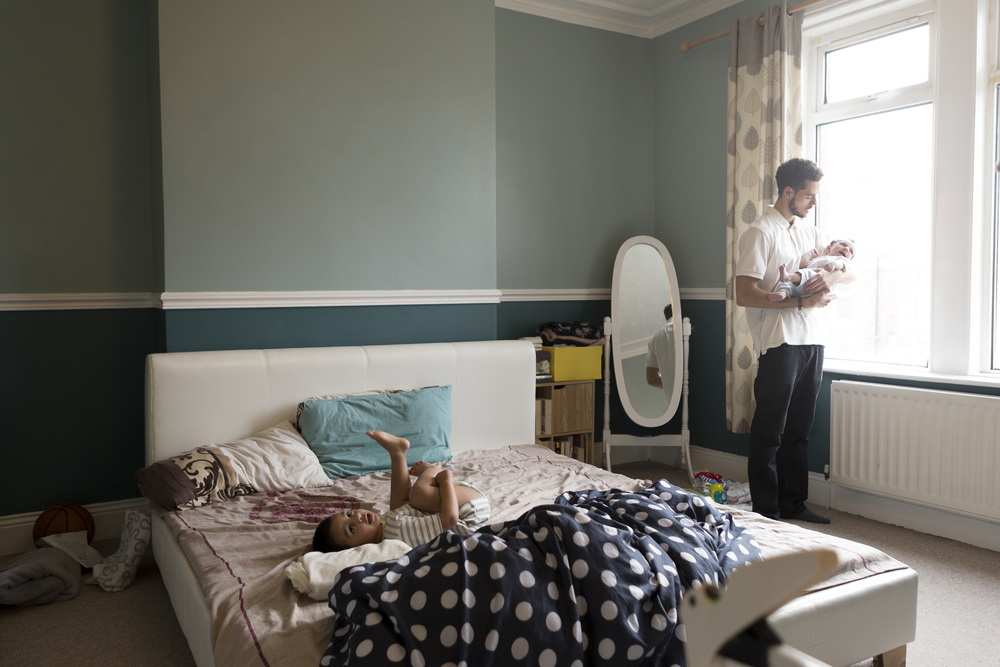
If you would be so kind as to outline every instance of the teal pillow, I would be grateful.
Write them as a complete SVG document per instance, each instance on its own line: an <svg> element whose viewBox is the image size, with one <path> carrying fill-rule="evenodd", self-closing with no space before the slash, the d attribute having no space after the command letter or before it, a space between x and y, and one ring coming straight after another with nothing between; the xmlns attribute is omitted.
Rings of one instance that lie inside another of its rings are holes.
<svg viewBox="0 0 1000 667"><path fill-rule="evenodd" d="M406 460L410 466L421 460L436 463L450 459L451 407L451 385L390 394L360 395L337 399L308 401L302 406L301 423L302 435L318 458L327 476L334 478L389 471L391 464L388 452L365 434L370 430L381 430L411 441Z"/></svg>

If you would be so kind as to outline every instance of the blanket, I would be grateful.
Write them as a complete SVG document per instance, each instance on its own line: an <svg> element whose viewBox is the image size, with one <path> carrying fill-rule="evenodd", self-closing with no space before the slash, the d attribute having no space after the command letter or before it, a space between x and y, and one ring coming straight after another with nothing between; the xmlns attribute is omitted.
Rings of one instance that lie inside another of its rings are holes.
<svg viewBox="0 0 1000 667"><path fill-rule="evenodd" d="M684 665L684 632L676 617L684 589L708 583L722 586L732 570L760 558L760 549L751 534L710 503L662 480L638 491L588 491L563 493L556 503L532 508L517 519L492 526L468 537L449 532L395 560L357 566L339 574L330 592L329 605L337 614L332 640L320 664L386 663L495 665L618 664L645 659L651 664Z"/></svg>
<svg viewBox="0 0 1000 667"><path fill-rule="evenodd" d="M80 564L61 549L51 547L47 547L25 553L0 566L0 604L26 606L71 599L78 594L81 583L81 575Z"/></svg>

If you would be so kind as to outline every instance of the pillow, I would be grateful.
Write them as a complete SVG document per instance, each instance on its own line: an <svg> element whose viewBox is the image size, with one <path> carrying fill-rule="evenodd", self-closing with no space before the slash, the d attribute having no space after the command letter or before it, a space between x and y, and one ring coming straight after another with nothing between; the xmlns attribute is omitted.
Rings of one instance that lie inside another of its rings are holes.
<svg viewBox="0 0 1000 667"><path fill-rule="evenodd" d="M411 445L406 459L410 466L420 460L436 463L450 459L451 407L451 385L404 392L373 395L361 395L340 399L311 401L304 404L301 417L302 435L315 453L326 474L332 478L363 475L391 470L390 456L380 445L366 435L367 430L380 430L408 439Z"/></svg>
<svg viewBox="0 0 1000 667"><path fill-rule="evenodd" d="M143 496L158 506L171 510L185 510L216 502L223 502L238 496L267 491L279 492L297 488L328 486L330 482L315 455L290 422L286 421L249 437L229 443L204 446L153 464L134 473Z"/></svg>
<svg viewBox="0 0 1000 667"><path fill-rule="evenodd" d="M296 414L293 423L297 431L301 433L301 416L304 405L308 402L318 400L330 400L351 397L361 395L369 395L395 393L402 390L373 390L369 391L335 394L313 397L307 399L301 402L297 405Z"/></svg>

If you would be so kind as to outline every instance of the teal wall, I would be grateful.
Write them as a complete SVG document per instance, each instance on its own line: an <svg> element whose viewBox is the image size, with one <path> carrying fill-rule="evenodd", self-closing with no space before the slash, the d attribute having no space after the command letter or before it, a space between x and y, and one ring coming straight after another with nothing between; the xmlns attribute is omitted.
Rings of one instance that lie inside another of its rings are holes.
<svg viewBox="0 0 1000 667"><path fill-rule="evenodd" d="M725 103L728 44L722 39L681 56L677 45L728 28L728 20L763 8L763 0L747 1L650 41L494 8L485 0L441 0L340 3L301 0L291 9L268 0L73 0L6 0L0 11L0 83L0 293L402 289L607 289L617 248L629 236L652 233L669 247L683 288L722 288L725 281ZM149 352L519 338L545 321L602 321L611 311L607 300L433 306L187 310L104 310L0 312L0 418L8 426L0 475L0 515L37 511L57 502L91 503L137 497L132 473L143 465L143 360ZM691 318L690 417L693 445L745 455L748 437L725 431L724 361L725 307L723 300L683 300L682 315ZM817 409L809 469L821 471L829 450L829 376ZM630 425L615 394L609 406L615 433L679 432L679 417L655 431ZM602 422L603 392L599 390L595 428ZM1000 391L937 385L981 394Z"/></svg>
<svg viewBox="0 0 1000 667"><path fill-rule="evenodd" d="M499 8L496 12L497 254L497 283L499 288L609 288L617 248L630 236L653 233L653 148L650 141L653 125L651 92L652 46L650 40L555 21Z"/></svg>
<svg viewBox="0 0 1000 667"><path fill-rule="evenodd" d="M381 0L377 2L296 1L293 5L271 0L170 0L159 5L159 45L166 292L491 288L496 287L496 160L494 11L493 0Z"/></svg>

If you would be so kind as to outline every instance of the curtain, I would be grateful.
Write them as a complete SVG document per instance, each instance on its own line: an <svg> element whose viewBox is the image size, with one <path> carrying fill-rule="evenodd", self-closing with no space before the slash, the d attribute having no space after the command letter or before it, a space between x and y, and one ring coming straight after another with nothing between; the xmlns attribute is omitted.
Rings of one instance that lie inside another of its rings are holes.
<svg viewBox="0 0 1000 667"><path fill-rule="evenodd" d="M737 433L748 433L755 408L753 384L757 366L745 311L736 304L734 267L738 257L740 237L778 194L774 177L777 167L789 158L802 157L801 12L790 17L779 5L773 5L747 19L731 21L728 102L726 339L726 428Z"/></svg>

